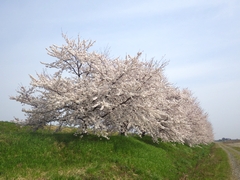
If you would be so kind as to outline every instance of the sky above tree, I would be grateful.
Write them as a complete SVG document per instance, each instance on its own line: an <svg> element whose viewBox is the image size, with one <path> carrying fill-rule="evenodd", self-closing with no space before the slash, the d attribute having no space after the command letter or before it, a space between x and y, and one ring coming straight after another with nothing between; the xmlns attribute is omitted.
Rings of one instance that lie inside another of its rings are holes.
<svg viewBox="0 0 240 180"><path fill-rule="evenodd" d="M45 49L53 44L64 44L61 33L65 33L71 38L76 38L79 34L82 38L96 40L95 51L102 51L109 49L111 57L123 57L127 54L135 55L139 51L143 51L143 56L149 59L153 57L157 60L165 59L170 61L165 71L168 81L181 88L189 88L199 100L203 109L209 114L209 121L212 123L216 140L223 137L232 138L240 138L240 113L239 109L240 105L240 58L240 2L236 0L228 1L194 1L164 2L155 0L145 1L122 1L116 2L108 0L98 1L50 1L46 3L42 1L4 1L0 1L0 9L1 31L0 38L1 74L1 92L0 99L1 103L0 120L12 120L14 116L24 118L21 105L9 99L9 95L16 95L16 90L21 84L27 86L30 81L28 74L33 75L37 72L42 72L43 67L39 62L53 62L52 57L48 56Z"/></svg>

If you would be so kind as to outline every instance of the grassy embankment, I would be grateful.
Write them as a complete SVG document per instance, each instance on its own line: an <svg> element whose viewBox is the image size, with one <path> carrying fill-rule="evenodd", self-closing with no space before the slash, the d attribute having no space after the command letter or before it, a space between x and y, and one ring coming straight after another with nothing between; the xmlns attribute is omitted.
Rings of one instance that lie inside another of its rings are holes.
<svg viewBox="0 0 240 180"><path fill-rule="evenodd" d="M110 140L91 135L85 136L81 138L74 136L72 130L68 129L67 131L53 134L51 130L40 130L36 132L31 132L28 127L21 128L13 123L5 122L0 122L0 179L95 179L170 179L218 179L228 179L230 175L230 168L228 163L226 154L214 144L195 147L191 147L181 144L160 142L159 144L153 143L150 137L139 138L139 137L110 136Z"/></svg>

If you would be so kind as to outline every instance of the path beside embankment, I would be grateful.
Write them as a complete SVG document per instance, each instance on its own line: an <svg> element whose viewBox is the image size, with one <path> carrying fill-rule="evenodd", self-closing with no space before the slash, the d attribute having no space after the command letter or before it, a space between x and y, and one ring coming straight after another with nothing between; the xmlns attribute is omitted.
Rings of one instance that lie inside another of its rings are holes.
<svg viewBox="0 0 240 180"><path fill-rule="evenodd" d="M220 143L216 143L228 154L230 165L231 163L232 173L232 179L235 180L240 180L240 143L238 142L218 142Z"/></svg>

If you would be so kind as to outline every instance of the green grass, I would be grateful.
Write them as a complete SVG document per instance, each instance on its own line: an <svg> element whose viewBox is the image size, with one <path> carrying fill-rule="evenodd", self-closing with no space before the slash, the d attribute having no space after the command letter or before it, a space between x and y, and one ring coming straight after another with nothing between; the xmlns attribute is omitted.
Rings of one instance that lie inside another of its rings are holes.
<svg viewBox="0 0 240 180"><path fill-rule="evenodd" d="M223 149L221 148L216 144L214 144L211 149L209 154L208 155L203 157L197 164L195 168L192 169L187 175L189 179L200 180L204 179L207 180L222 180L231 179L231 170L227 155Z"/></svg>
<svg viewBox="0 0 240 180"><path fill-rule="evenodd" d="M232 148L240 152L240 147L235 147L233 146Z"/></svg>
<svg viewBox="0 0 240 180"><path fill-rule="evenodd" d="M22 128L13 123L5 122L0 122L0 179L72 179L70 180L82 179L161 179L175 180L182 179L198 179L196 177L203 179L210 179L214 176L215 179L221 179L221 175L224 177L229 177L229 166L226 159L226 154L213 144L209 145L203 145L196 147L191 147L181 144L160 142L159 144L153 143L150 137L140 138L136 136L125 137L123 136L110 136L110 140L92 135L87 135L82 138L74 136L71 129L63 132L55 133L46 129L33 132L27 127ZM199 173L197 177L193 175Z"/></svg>

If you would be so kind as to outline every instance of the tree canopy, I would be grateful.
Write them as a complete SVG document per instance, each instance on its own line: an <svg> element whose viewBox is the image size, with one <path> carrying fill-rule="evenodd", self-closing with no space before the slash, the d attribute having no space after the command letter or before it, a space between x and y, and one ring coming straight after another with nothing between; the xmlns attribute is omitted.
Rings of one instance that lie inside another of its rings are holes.
<svg viewBox="0 0 240 180"><path fill-rule="evenodd" d="M89 129L98 135L108 138L108 133L117 132L126 135L130 133L135 133L141 136L147 134L151 136L156 143L159 139L166 141L185 143L192 145L196 144L213 142L213 137L212 126L208 120L207 115L200 106L197 100L188 89L180 89L170 84L164 74L164 69L168 62L158 62L153 59L149 60L143 60L139 51L134 57L128 55L124 58L110 58L107 53L101 53L89 50L96 42L89 40L83 40L79 37L76 39L69 39L66 35L62 35L66 42L63 46L52 45L46 50L50 56L54 57L55 61L48 63L40 62L47 68L54 68L56 73L50 74L44 72L34 77L30 75L31 80L30 87L22 87L17 91L18 95L9 98L18 101L31 108L21 110L26 114L26 120L15 119L20 123L31 126L37 129L52 122L57 123L59 130L64 125L77 127L79 133L86 133Z"/></svg>

